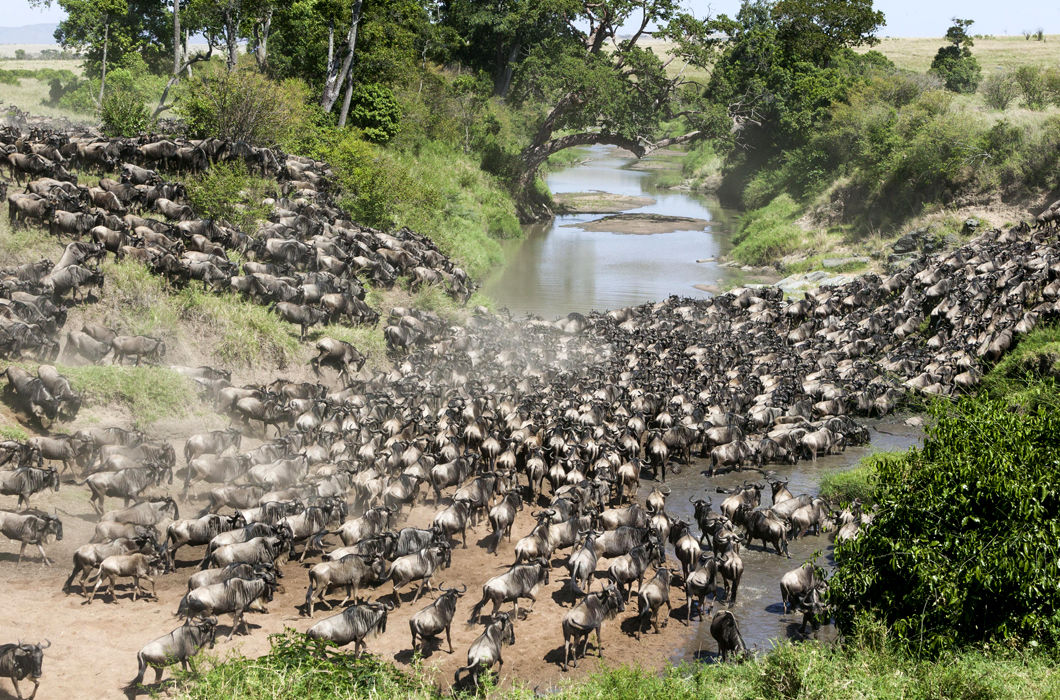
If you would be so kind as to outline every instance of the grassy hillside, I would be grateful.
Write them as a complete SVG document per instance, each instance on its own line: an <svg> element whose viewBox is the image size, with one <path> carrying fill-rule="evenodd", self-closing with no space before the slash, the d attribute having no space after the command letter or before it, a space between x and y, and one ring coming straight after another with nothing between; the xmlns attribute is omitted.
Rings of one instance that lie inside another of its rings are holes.
<svg viewBox="0 0 1060 700"><path fill-rule="evenodd" d="M1022 65L1057 65L1060 61L1060 35L1046 35L1044 41L1028 40L1022 35L1012 36L994 36L975 38L972 50L986 74L994 70L1015 68ZM927 71L938 48L944 45L945 39L941 37L925 38L883 38L878 46L861 48L862 52L872 49L881 52L901 69L923 72Z"/></svg>

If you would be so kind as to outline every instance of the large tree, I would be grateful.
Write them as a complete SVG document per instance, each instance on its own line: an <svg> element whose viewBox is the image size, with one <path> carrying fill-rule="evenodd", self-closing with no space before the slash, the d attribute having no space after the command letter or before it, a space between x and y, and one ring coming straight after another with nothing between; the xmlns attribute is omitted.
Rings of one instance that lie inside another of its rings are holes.
<svg viewBox="0 0 1060 700"><path fill-rule="evenodd" d="M139 53L152 71L164 71L172 56L171 12L162 0L54 0L66 15L55 30L55 40L63 46L75 49L84 55L86 75L99 78L104 72L104 52L107 67L117 66L128 53ZM53 0L31 0L31 6L52 6Z"/></svg>
<svg viewBox="0 0 1060 700"><path fill-rule="evenodd" d="M518 193L524 197L520 214L525 220L550 215L545 202L534 198L534 181L539 168L551 154L575 146L611 143L641 156L661 147L686 142L705 134L701 120L710 111L684 107L678 95L689 81L668 73L668 65L676 59L706 67L721 39L711 35L708 23L683 12L680 0L580 0L570 5L564 17L569 32L538 43L519 65L513 98L527 103L548 105L538 118L530 144L521 152L514 184ZM663 122L682 116L689 129L680 134L664 134ZM643 44L651 36L669 41L669 55L663 56ZM620 38L620 30L629 35Z"/></svg>

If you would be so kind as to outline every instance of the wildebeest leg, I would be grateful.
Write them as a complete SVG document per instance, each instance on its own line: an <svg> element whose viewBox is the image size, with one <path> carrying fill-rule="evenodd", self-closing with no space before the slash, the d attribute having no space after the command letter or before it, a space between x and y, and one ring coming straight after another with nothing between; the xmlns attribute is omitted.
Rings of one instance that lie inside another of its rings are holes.
<svg viewBox="0 0 1060 700"><path fill-rule="evenodd" d="M451 623L446 625L445 630L447 643L449 647L448 653L452 654L454 651L451 641Z"/></svg>
<svg viewBox="0 0 1060 700"><path fill-rule="evenodd" d="M16 562L16 566L20 565L23 555L25 549L28 543L22 543L20 549L18 557Z"/></svg>

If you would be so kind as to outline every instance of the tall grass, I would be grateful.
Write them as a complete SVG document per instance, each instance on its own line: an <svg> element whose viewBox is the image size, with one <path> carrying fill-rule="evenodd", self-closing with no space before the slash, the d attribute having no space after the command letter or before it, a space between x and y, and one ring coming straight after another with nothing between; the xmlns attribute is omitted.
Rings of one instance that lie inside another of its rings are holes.
<svg viewBox="0 0 1060 700"><path fill-rule="evenodd" d="M1060 394L1057 390L1057 381L1060 377L1060 326L1048 325L1036 328L1021 339L1016 347L1005 355L1002 359L983 379L983 387L990 396L1003 399L1012 406L1031 411L1043 406L1060 412Z"/></svg>
<svg viewBox="0 0 1060 700"><path fill-rule="evenodd" d="M742 217L738 230L732 239L735 246L731 252L731 258L744 264L755 265L776 264L780 258L802 247L804 238L802 230L794 223L801 213L801 206L786 193L778 197L765 206L749 212Z"/></svg>
<svg viewBox="0 0 1060 700"><path fill-rule="evenodd" d="M820 481L820 495L824 498L845 505L857 499L866 504L874 503L874 493L877 480L878 465L884 460L899 459L906 453L900 452L879 452L863 457L858 465L852 468L828 473Z"/></svg>
<svg viewBox="0 0 1060 700"><path fill-rule="evenodd" d="M182 333L188 341L215 355L227 365L237 367L264 365L283 367L295 358L299 348L297 329L263 306L242 300L230 293L216 294L204 291L197 282L180 289L172 289L166 281L141 264L131 261L105 263L104 270L106 284L104 300L113 315L122 318L126 330L131 333L181 338Z"/></svg>
<svg viewBox="0 0 1060 700"><path fill-rule="evenodd" d="M837 700L876 698L994 700L1057 697L1060 692L1060 677L1055 660L1043 655L1001 650L953 653L934 661L922 661L891 650L885 639L867 643L860 642L844 647L809 642L800 644L784 643L769 652L740 664L684 664L659 671L632 665L604 666L583 679L571 681L549 690L517 685L505 691L489 690L487 697L532 700L542 689L558 700L640 700L644 698L665 698L669 700L826 698ZM454 695L438 691L416 666L407 673L370 654L357 659L290 632L274 636L272 652L256 660L234 655L227 660L201 659L195 665L198 673L179 675L174 692L185 699L237 697L249 700L285 697L325 700L344 698L440 698Z"/></svg>
<svg viewBox="0 0 1060 700"><path fill-rule="evenodd" d="M68 378L76 391L81 392L85 396L87 405L119 405L128 410L135 425L141 429L162 418L180 417L195 409L198 403L191 380L168 368L151 366L84 366L79 367L58 367L59 371Z"/></svg>

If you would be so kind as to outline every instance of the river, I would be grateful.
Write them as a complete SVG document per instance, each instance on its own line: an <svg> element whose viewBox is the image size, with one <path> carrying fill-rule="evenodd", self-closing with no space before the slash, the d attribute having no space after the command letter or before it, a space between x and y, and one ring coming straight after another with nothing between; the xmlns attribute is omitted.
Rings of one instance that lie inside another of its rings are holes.
<svg viewBox="0 0 1060 700"><path fill-rule="evenodd" d="M601 215L568 215L542 225L528 227L527 234L503 271L488 284L487 291L499 304L515 313L529 313L552 319L574 311L606 310L665 299L671 294L702 298L711 294L694 285L725 285L733 273L715 262L697 263L699 259L716 259L728 249L734 212L722 208L714 198L657 188L657 171L631 170L632 160L607 147L595 147L580 165L551 173L546 180L554 193L601 191L615 194L654 197L657 203L628 212L665 214L710 220L708 229L649 235L583 231L575 225L597 219ZM789 543L790 560L753 545L740 552L746 566L733 610L747 645L758 652L770 649L778 639L798 636L801 614L783 614L779 591L780 576L820 553L820 563L829 564L832 546L829 536L811 536ZM920 443L921 431L907 426L898 417L870 423L871 444L813 462L802 460L796 466L774 465L768 466L788 481L792 494L817 493L823 474L849 467L871 452L903 450ZM731 487L762 476L754 470L705 477L706 462L696 461L667 482L671 489L667 509L671 515L694 522L690 498L711 498L716 509L724 498L715 488ZM684 647L674 650L673 661L712 657L716 647L707 624L693 624ZM674 610L669 623L682 625L684 592L673 592ZM834 628L824 628L822 638L834 636ZM650 483L642 486L642 498L652 489ZM767 488L762 505L771 503Z"/></svg>
<svg viewBox="0 0 1060 700"><path fill-rule="evenodd" d="M635 160L610 147L598 146L588 149L585 161L576 166L551 173L545 178L553 194L599 191L623 195L650 196L656 203L624 212L660 214L710 220L708 230L680 231L665 234L641 235L583 231L577 224L602 218L595 214L563 215L549 222L525 227L525 236L503 270L486 284L486 293L500 305L516 313L530 313L551 319L574 311L607 310L663 299L672 294L702 298L711 295L694 285L723 285L732 273L715 262L699 263L695 261L719 257L725 253L733 215L710 196L657 188L657 172L631 169Z"/></svg>

